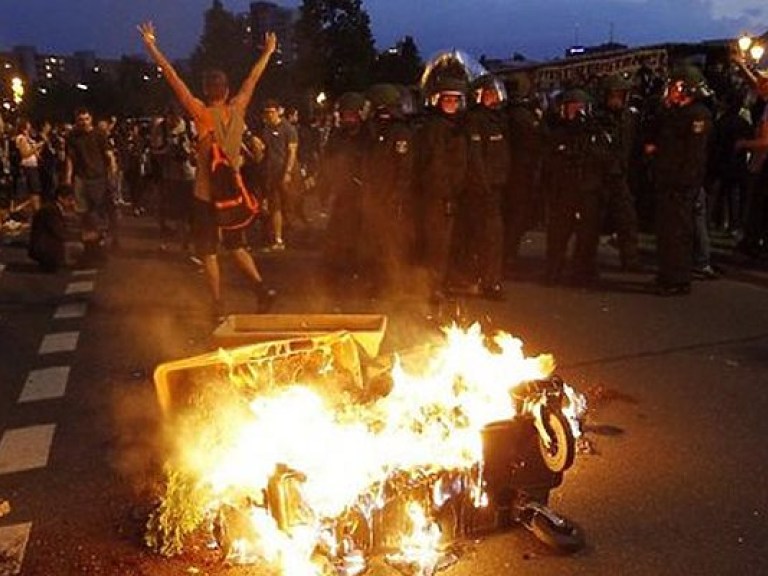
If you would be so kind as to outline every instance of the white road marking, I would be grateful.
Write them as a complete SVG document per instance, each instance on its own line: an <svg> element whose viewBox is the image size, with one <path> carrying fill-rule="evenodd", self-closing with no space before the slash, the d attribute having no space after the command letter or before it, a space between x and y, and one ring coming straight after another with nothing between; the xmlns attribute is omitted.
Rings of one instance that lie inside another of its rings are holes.
<svg viewBox="0 0 768 576"><path fill-rule="evenodd" d="M87 302L71 302L59 305L53 317L55 319L64 319L81 318L85 315L87 308Z"/></svg>
<svg viewBox="0 0 768 576"><path fill-rule="evenodd" d="M79 336L79 332L61 332L59 333L47 334L43 339L39 349L39 354L43 354L74 351L77 346Z"/></svg>
<svg viewBox="0 0 768 576"><path fill-rule="evenodd" d="M47 464L56 424L47 424L6 430L0 442L0 474L6 474L45 467Z"/></svg>
<svg viewBox="0 0 768 576"><path fill-rule="evenodd" d="M21 574L24 556L32 525L31 523L20 524L0 527L0 575L5 576L13 576Z"/></svg>
<svg viewBox="0 0 768 576"><path fill-rule="evenodd" d="M19 403L31 402L59 398L63 397L65 393L70 371L70 366L57 366L42 369L34 370L29 373L19 399Z"/></svg>
<svg viewBox="0 0 768 576"><path fill-rule="evenodd" d="M72 272L72 276L77 277L90 276L94 275L99 271L96 269L82 269L80 270L75 270Z"/></svg>
<svg viewBox="0 0 768 576"><path fill-rule="evenodd" d="M77 282L73 282L68 285L64 293L68 295L78 294L82 294L92 292L94 289L94 281L79 281Z"/></svg>

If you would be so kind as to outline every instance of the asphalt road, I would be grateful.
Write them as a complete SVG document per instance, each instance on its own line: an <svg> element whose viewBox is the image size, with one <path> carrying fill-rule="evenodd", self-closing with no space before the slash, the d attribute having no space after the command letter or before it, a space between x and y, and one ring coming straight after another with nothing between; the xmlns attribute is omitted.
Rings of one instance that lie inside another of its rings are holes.
<svg viewBox="0 0 768 576"><path fill-rule="evenodd" d="M523 338L527 354L553 353L561 376L591 397L586 434L597 453L580 456L550 499L552 507L578 523L586 534L587 548L571 556L553 555L522 528L469 542L459 562L446 575L768 575L768 382L768 293L765 270L731 261L724 279L696 284L689 297L661 298L648 293L644 285L652 277L617 273L615 253L602 248L607 280L598 291L542 286L534 280L540 247L536 240L525 246L526 264L519 280L508 283L506 302L470 301L467 315ZM22 248L6 242L0 250L0 371L0 546L0 574L75 575L256 574L255 569L217 565L215 554L199 547L172 561L155 556L141 545L142 528L155 491L163 453L159 417L150 376L159 363L208 351L213 323L207 310L203 275L175 248L160 252L153 223L146 219L125 219L122 245L99 270L42 275L24 258ZM344 296L328 293L317 271L317 232L283 253L258 254L265 276L281 291L273 312L383 312L390 317L383 352L410 347L435 337L435 331L423 318L422 298L410 296L372 300L349 289ZM252 313L256 302L228 264L224 271L230 312ZM66 367L66 385L35 395L29 376L60 375ZM42 352L46 334L77 334L70 349ZM26 443L15 447L21 431L31 433L29 442L50 441L41 458L35 461Z"/></svg>

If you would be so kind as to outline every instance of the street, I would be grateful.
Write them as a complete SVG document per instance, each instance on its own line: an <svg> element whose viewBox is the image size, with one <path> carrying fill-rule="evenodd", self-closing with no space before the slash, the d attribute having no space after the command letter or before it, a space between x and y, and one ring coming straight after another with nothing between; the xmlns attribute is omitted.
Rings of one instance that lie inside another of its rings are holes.
<svg viewBox="0 0 768 576"><path fill-rule="evenodd" d="M690 297L660 298L646 290L652 275L619 274L616 253L601 245L606 280L600 290L541 285L532 271L542 262L536 239L523 248L528 272L506 284L506 302L469 301L467 315L523 339L527 355L553 353L559 374L591 400L585 431L595 453L579 455L549 504L583 528L588 546L574 555L554 555L522 527L467 543L458 563L442 573L449 575L768 575L768 418L768 272L738 260L726 262L726 275L717 281L697 282ZM0 516L0 575L92 575L257 574L252 567L224 567L202 543L180 557L168 559L153 554L142 544L143 530L160 477L163 450L161 422L151 376L157 364L210 351L212 328L203 273L174 246L161 252L156 225L147 218L124 217L121 243L103 267L45 275L26 259L21 244L6 241L0 250ZM256 253L266 279L279 290L274 313L373 312L388 314L389 325L382 352L390 353L438 336L424 317L423 299L417 295L375 300L351 292L347 298L328 294L318 274L318 229L282 253ZM253 313L256 301L225 256L223 274L229 312Z"/></svg>

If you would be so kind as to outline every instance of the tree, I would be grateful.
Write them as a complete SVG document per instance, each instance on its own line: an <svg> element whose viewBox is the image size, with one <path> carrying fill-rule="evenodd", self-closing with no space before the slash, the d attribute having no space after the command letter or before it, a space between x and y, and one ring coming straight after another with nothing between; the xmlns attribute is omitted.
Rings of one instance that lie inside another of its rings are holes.
<svg viewBox="0 0 768 576"><path fill-rule="evenodd" d="M424 66L413 37L407 35L393 47L381 53L377 58L374 75L377 82L385 82L399 84L407 86L417 84Z"/></svg>
<svg viewBox="0 0 768 576"><path fill-rule="evenodd" d="M246 33L244 20L226 10L220 0L213 0L212 6L204 14L204 28L201 38L193 53L190 64L193 75L193 85L198 85L205 69L219 69L226 73L232 86L238 87L247 74L253 58L250 36Z"/></svg>
<svg viewBox="0 0 768 576"><path fill-rule="evenodd" d="M335 96L350 90L362 90L368 87L372 80L372 72L376 57L376 53L368 14L362 7L362 0L303 0L297 25L297 64L296 69L300 87L314 91L326 91Z"/></svg>

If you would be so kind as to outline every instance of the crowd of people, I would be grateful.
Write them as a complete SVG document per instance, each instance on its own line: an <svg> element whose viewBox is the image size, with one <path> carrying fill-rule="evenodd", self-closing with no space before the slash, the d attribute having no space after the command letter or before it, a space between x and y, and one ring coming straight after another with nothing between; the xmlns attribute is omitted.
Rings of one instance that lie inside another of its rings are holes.
<svg viewBox="0 0 768 576"><path fill-rule="evenodd" d="M413 289L414 271L423 271L431 304L436 308L456 294L503 300L506 282L519 269L521 244L529 230L543 229L546 240L542 282L597 287L601 272L597 252L601 237L610 237L618 250L618 265L627 272L657 272L652 291L665 296L689 294L692 279L717 279L718 271L710 260L709 234L713 229L732 236L737 249L752 259L768 255L768 164L768 78L754 72L719 83L714 93L700 68L686 63L671 67L665 79L616 74L546 94L538 92L523 72L503 81L491 75L456 74L456 67L433 70L419 92L391 84L375 84L366 91L341 94L333 107L302 114L272 98L262 101L257 119L249 116L252 96L276 46L276 36L267 33L264 50L237 92L231 94L227 76L214 69L203 78L203 97L193 95L157 46L155 27L148 23L138 27L148 52L157 63L177 98L161 117L95 121L87 108L76 110L73 125L34 125L25 117L1 129L0 157L7 199L3 227L13 228L31 222L30 255L50 272L75 261L98 262L110 247L120 246L119 215L155 216L161 250L175 242L206 271L214 313L224 312L218 255L225 248L251 283L261 311L268 310L276 294L263 279L254 257L255 247L279 253L291 246L291 233L307 223L304 200L313 193L321 210L328 213L321 256L330 281L343 286L354 278L376 293ZM215 146L260 201L259 236L247 228L223 229L217 221L217 182L210 161ZM639 231L655 233L655 267L640 254Z"/></svg>

